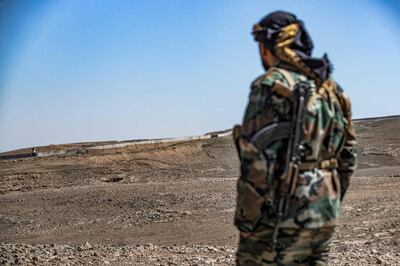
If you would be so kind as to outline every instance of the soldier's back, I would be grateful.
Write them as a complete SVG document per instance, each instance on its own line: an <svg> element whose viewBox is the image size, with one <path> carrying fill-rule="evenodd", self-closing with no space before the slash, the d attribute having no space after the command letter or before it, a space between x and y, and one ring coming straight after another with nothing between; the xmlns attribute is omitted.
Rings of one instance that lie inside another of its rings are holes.
<svg viewBox="0 0 400 266"><path fill-rule="evenodd" d="M332 80L325 82L323 86L317 87L313 80L292 69L284 67L274 67L253 82L239 142L242 174L238 182L238 199L235 217L235 223L241 232L238 256L238 264L243 265L281 264L288 265L292 262L296 265L312 265L316 263L325 263L331 239L339 214L341 191L340 179L336 170L338 166L338 158L345 141L349 121L343 106L347 100L341 88ZM287 140L277 141L262 151L258 151L249 141L254 134L269 124L291 121L293 116L294 96L293 90L300 81L309 84L309 90L304 112L303 132L301 142L304 149L303 165L297 179L295 194L290 198L288 215L279 223L278 246L274 249L272 245L273 232L277 222L277 199L280 175L284 172L287 147Z"/></svg>

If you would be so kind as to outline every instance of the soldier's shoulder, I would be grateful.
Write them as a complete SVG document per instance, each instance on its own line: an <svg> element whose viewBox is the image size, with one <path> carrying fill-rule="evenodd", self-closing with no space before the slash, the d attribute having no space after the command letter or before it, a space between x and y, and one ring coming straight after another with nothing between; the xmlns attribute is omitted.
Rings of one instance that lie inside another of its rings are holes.
<svg viewBox="0 0 400 266"><path fill-rule="evenodd" d="M326 81L324 82L328 85L327 86L332 88L339 97L340 97L345 94L345 92L342 86L331 77Z"/></svg>
<svg viewBox="0 0 400 266"><path fill-rule="evenodd" d="M271 67L267 72L263 81L264 84L272 86L277 82L278 82L288 87L289 87L293 84L291 84L294 79L293 72L287 70L283 68L275 67Z"/></svg>
<svg viewBox="0 0 400 266"><path fill-rule="evenodd" d="M339 85L336 81L332 81L335 83L336 92L337 94L343 109L344 109L345 112L350 112L351 110L351 102L350 98L346 92L344 91L343 87Z"/></svg>
<svg viewBox="0 0 400 266"><path fill-rule="evenodd" d="M328 87L331 87L334 91L340 102L343 108L348 109L351 107L351 103L350 99L348 95L344 90L343 87L332 78L331 78L326 82Z"/></svg>
<svg viewBox="0 0 400 266"><path fill-rule="evenodd" d="M284 81L284 78L282 74L275 68L271 69L270 69L263 74L257 77L252 83L251 87L268 86L273 86L273 84L277 81Z"/></svg>
<svg viewBox="0 0 400 266"><path fill-rule="evenodd" d="M292 91L295 80L294 73L284 69L275 67L269 69L266 73L256 78L252 83L251 87L253 91L260 89L269 89L274 92L276 92L282 96L290 96Z"/></svg>

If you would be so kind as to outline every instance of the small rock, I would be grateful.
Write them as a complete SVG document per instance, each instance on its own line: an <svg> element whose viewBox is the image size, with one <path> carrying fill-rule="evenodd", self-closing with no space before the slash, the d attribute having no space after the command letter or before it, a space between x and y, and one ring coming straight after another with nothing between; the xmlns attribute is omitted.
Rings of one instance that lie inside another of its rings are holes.
<svg viewBox="0 0 400 266"><path fill-rule="evenodd" d="M207 248L209 249L207 250L215 252L219 252L220 251L216 248L211 246Z"/></svg>
<svg viewBox="0 0 400 266"><path fill-rule="evenodd" d="M125 177L115 176L111 176L113 177L106 178L101 181L106 182L119 182L123 180L124 178Z"/></svg>
<svg viewBox="0 0 400 266"><path fill-rule="evenodd" d="M87 249L91 249L91 244L90 246L89 242L85 242L84 248Z"/></svg>

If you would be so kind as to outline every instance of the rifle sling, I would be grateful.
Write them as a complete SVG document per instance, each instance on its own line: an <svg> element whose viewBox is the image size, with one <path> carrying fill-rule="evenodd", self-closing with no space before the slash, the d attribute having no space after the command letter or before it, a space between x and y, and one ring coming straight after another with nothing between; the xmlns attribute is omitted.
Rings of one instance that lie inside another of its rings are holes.
<svg viewBox="0 0 400 266"><path fill-rule="evenodd" d="M338 168L338 163L337 159L336 159L332 158L334 159L329 159L320 161L316 161L302 162L299 166L299 170L303 171L307 170L311 170L316 168L319 169L323 169L330 170Z"/></svg>

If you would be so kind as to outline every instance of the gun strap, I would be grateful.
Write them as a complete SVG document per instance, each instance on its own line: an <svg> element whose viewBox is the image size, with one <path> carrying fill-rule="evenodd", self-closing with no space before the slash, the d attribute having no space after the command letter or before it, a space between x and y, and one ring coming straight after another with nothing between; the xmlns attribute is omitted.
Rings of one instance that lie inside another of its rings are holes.
<svg viewBox="0 0 400 266"><path fill-rule="evenodd" d="M315 161L307 162L303 162L299 165L299 169L300 171L309 170L316 169L314 168L321 169L334 169L338 168L338 163L337 159L327 159L329 160Z"/></svg>

